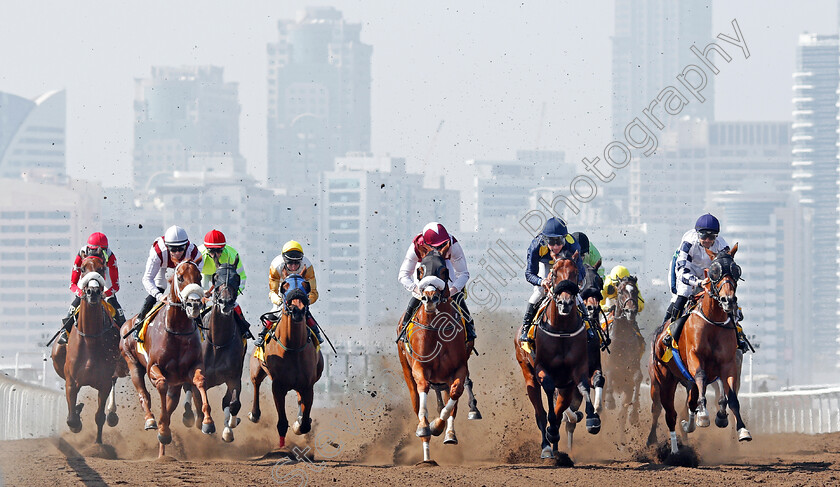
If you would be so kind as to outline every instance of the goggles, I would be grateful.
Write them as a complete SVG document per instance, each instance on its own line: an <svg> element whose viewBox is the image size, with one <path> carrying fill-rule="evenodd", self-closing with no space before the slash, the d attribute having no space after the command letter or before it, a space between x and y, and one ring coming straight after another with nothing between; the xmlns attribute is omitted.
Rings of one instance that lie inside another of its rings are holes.
<svg viewBox="0 0 840 487"><path fill-rule="evenodd" d="M701 240L716 239L718 235L718 233L710 230L703 230L699 232L699 236Z"/></svg>
<svg viewBox="0 0 840 487"><path fill-rule="evenodd" d="M181 252L185 252L187 248L188 244L181 244L183 245L173 246L167 246L168 250L173 253Z"/></svg>
<svg viewBox="0 0 840 487"><path fill-rule="evenodd" d="M550 246L552 246L563 245L565 241L565 237L546 237L546 243Z"/></svg>

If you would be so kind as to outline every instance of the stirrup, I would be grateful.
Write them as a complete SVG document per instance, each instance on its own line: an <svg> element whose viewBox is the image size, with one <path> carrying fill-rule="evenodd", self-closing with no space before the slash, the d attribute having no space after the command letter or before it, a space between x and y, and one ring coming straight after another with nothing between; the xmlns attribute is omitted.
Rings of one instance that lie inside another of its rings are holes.
<svg viewBox="0 0 840 487"><path fill-rule="evenodd" d="M64 345L68 343L68 336L69 336L66 330L62 329L56 342L60 345Z"/></svg>

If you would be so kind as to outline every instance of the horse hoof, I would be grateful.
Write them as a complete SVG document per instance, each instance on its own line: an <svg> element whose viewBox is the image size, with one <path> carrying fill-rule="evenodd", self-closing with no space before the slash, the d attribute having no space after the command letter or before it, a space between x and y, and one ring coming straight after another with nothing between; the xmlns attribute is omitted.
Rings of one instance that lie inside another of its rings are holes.
<svg viewBox="0 0 840 487"><path fill-rule="evenodd" d="M540 457L542 459L553 459L554 457L553 451L551 447L547 446L542 449Z"/></svg>
<svg viewBox="0 0 840 487"><path fill-rule="evenodd" d="M291 428L294 434L299 435L301 435L301 425L298 419L293 424Z"/></svg>
<svg viewBox="0 0 840 487"><path fill-rule="evenodd" d="M204 423L201 428L202 432L203 433L209 435L215 433L216 429L214 423Z"/></svg>
<svg viewBox="0 0 840 487"><path fill-rule="evenodd" d="M234 416L230 418L226 421L226 423L227 427L231 428L235 428L237 426L241 423L241 418L239 418Z"/></svg>
<svg viewBox="0 0 840 487"><path fill-rule="evenodd" d="M232 429L229 427L225 427L223 431L222 438L223 442L230 443L234 441L234 437Z"/></svg>
<svg viewBox="0 0 840 487"><path fill-rule="evenodd" d="M468 414L468 420L481 420L482 418L480 411L476 409L477 410L471 411Z"/></svg>
<svg viewBox="0 0 840 487"><path fill-rule="evenodd" d="M456 445L458 444L458 440L456 436L455 432L450 430L446 433L445 438L443 443L446 444L451 444Z"/></svg>
<svg viewBox="0 0 840 487"><path fill-rule="evenodd" d="M170 444L172 440L172 436L171 435L167 436L164 436L160 434L158 434L158 439L160 444L165 445L166 445Z"/></svg>
<svg viewBox="0 0 840 487"><path fill-rule="evenodd" d="M587 431L591 434L599 434L601 427L601 423L600 418L596 415L597 416L590 417L586 419L586 425Z"/></svg>
<svg viewBox="0 0 840 487"><path fill-rule="evenodd" d="M119 419L118 415L114 412L109 412L107 416L106 420L109 427L115 427L119 423Z"/></svg>
<svg viewBox="0 0 840 487"><path fill-rule="evenodd" d="M249 420L253 423L258 423L260 419L260 414L254 414L253 412L249 412L248 417Z"/></svg>
<svg viewBox="0 0 840 487"><path fill-rule="evenodd" d="M188 428L190 428L194 426L195 422L195 416L191 410L188 410L184 412L182 419L184 425Z"/></svg>
<svg viewBox="0 0 840 487"><path fill-rule="evenodd" d="M738 430L738 437L739 441L750 441L753 439L752 438L749 431L745 428L742 428Z"/></svg>
<svg viewBox="0 0 840 487"><path fill-rule="evenodd" d="M445 421L437 417L430 425L430 429L433 436L439 436L444 430L446 425Z"/></svg>
<svg viewBox="0 0 840 487"><path fill-rule="evenodd" d="M72 421L68 420L67 423L69 428L72 433L79 433L82 429L82 422L79 420Z"/></svg>
<svg viewBox="0 0 840 487"><path fill-rule="evenodd" d="M708 414L704 415L698 415L696 421L697 426L702 427L706 427L710 426L711 423Z"/></svg>
<svg viewBox="0 0 840 487"><path fill-rule="evenodd" d="M546 439L549 443L554 444L558 442L560 438L559 434L559 430L553 433L551 432L549 428L547 428L546 431Z"/></svg>
<svg viewBox="0 0 840 487"><path fill-rule="evenodd" d="M720 415L721 414L716 414L715 419L715 423L718 428L726 428L728 425L728 417L726 414Z"/></svg>
<svg viewBox="0 0 840 487"><path fill-rule="evenodd" d="M146 430L150 430L157 429L157 424L154 418L153 418L146 420L144 428Z"/></svg>
<svg viewBox="0 0 840 487"><path fill-rule="evenodd" d="M419 437L427 437L431 436L431 431L429 427L427 426L418 426L417 430L416 431L416 436Z"/></svg>
<svg viewBox="0 0 840 487"><path fill-rule="evenodd" d="M75 410L77 415L81 414L82 411L84 407L84 403L80 403L76 405Z"/></svg>

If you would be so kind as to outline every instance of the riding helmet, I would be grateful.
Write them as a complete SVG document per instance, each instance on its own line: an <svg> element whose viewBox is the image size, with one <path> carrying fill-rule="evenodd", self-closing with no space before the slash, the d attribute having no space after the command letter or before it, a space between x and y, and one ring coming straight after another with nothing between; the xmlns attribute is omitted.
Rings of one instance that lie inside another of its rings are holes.
<svg viewBox="0 0 840 487"><path fill-rule="evenodd" d="M714 232L719 233L720 229L720 225L718 219L711 214L707 213L698 218L695 225L695 231L701 231L705 230Z"/></svg>
<svg viewBox="0 0 840 487"><path fill-rule="evenodd" d="M167 247L175 247L187 244L189 243L189 239L185 230L178 226L173 225L166 230L164 237L164 242Z"/></svg>
<svg viewBox="0 0 840 487"><path fill-rule="evenodd" d="M546 237L565 237L567 234L567 227L564 221L558 218L552 217L546 223L541 234Z"/></svg>
<svg viewBox="0 0 840 487"><path fill-rule="evenodd" d="M224 234L220 231L213 229L205 235L204 240L204 244L206 248L211 249L223 249L226 245L226 240Z"/></svg>
<svg viewBox="0 0 840 487"><path fill-rule="evenodd" d="M444 244L451 239L451 238L444 226L438 222L431 222L425 226L423 230L423 241L427 244L436 247L438 247Z"/></svg>

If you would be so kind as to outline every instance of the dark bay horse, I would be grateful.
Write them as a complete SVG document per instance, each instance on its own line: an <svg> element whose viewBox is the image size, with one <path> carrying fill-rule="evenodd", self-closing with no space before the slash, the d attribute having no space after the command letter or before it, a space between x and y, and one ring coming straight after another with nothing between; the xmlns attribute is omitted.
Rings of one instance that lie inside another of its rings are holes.
<svg viewBox="0 0 840 487"><path fill-rule="evenodd" d="M619 416L619 430L623 436L625 423L629 418L629 425L639 425L640 396L640 387L643 377L640 362L645 350L645 342L637 323L639 292L636 276L628 276L618 282L616 286L615 309L612 320L607 329L612 346L611 353L604 357L604 368L611 380L607 388L606 401L609 407L620 400L622 407Z"/></svg>
<svg viewBox="0 0 840 487"><path fill-rule="evenodd" d="M728 425L726 406L730 407L735 418L739 441L748 441L752 439L741 417L737 391L739 387L740 357L736 354L737 346L735 322L738 311L736 294L737 281L740 277L740 268L733 259L738 248L737 243L729 253L721 252L715 256L706 274L707 278L702 282L703 294L696 308L690 312L678 341L678 350L671 351L673 357L665 363L662 358L666 351L662 339L667 330L665 324L658 329L653 342L649 368L651 381L652 413L653 419L647 445L656 444L656 429L659 415L664 406L670 436L671 452L678 453L676 430L677 413L673 403L676 386L681 382L688 391L687 400L689 419L681 424L686 433L693 432L697 424L702 427L710 425L709 416L706 407L706 388L708 383L720 379L724 389L714 423L722 429Z"/></svg>
<svg viewBox="0 0 840 487"><path fill-rule="evenodd" d="M605 337L609 336L600 330L600 318L603 313L600 306L600 302L602 298L603 279L597 272L600 265L600 260L594 267L584 263L585 271L584 281L580 286L580 295L584 305L590 326L587 335L589 370L591 381L590 385L594 388L595 392L593 402L596 413L600 414L603 401L603 390L606 382L602 367L601 352L602 343L600 338L603 333Z"/></svg>
<svg viewBox="0 0 840 487"><path fill-rule="evenodd" d="M262 382L268 375L272 382L272 393L278 416L277 429L279 436L278 448L284 448L286 435L289 427L285 409L286 394L293 389L297 392L299 409L298 418L292 426L293 433L300 435L308 433L312 426L311 411L314 395L314 385L321 377L324 367L324 359L307 324L307 314L309 285L301 275L291 274L286 277L280 288L284 298L284 305L281 311L266 313L260 318L264 325L271 326L266 320L275 321L277 312L281 314L280 320L275 325L265 344L265 362L254 356L250 358L250 376L254 389L254 399L249 418L252 422L258 422L261 415L259 400L259 390Z"/></svg>
<svg viewBox="0 0 840 487"><path fill-rule="evenodd" d="M406 342L398 342L398 354L415 413L419 421L415 435L421 439L423 447L424 462L431 462L429 441L432 435L438 436L446 430L444 444L458 444L454 428L454 420L457 413L457 403L464 391L468 375L468 354L465 328L460 325L458 313L450 300L446 262L439 252L433 250L427 253L420 262L418 288L422 294L421 298L422 304L418 309L412 321L413 327L406 335ZM442 392L447 402L440 412L440 416L429 423L427 403L429 390L433 387Z"/></svg>
<svg viewBox="0 0 840 487"><path fill-rule="evenodd" d="M196 264L185 260L176 266L174 274L169 280L169 287L164 305L149 323L144 337L143 352L139 352L134 336L128 332L134 327L136 315L124 324L121 333L128 336L120 341L120 349L127 364L145 416L145 429L158 429L159 457L165 456L165 446L171 442L170 419L178 404L183 384L190 384L198 390L203 404L202 408L203 418L202 431L207 434L215 433L215 426L210 415L211 410L206 397L204 370L199 332L194 320L199 317L204 293L201 287L201 274ZM150 397L144 379L146 374L159 393L161 400L161 418L158 426L150 409Z"/></svg>
<svg viewBox="0 0 840 487"><path fill-rule="evenodd" d="M549 290L550 300L543 319L535 331L534 356L522 350L518 336L514 341L516 358L520 365L525 379L527 392L535 411L536 421L542 435L541 458L553 458L558 454L559 426L561 414L566 420L568 447L571 451L574 428L584 415L577 410L583 400L586 404L586 426L589 433L598 434L601 424L590 398L589 370L586 329L575 298L579 291L578 272L575 262L578 256L577 252L573 255L567 251L562 251L560 255L554 256L555 262L549 274L551 286ZM540 390L545 393L549 406L547 418Z"/></svg>
<svg viewBox="0 0 840 487"><path fill-rule="evenodd" d="M213 289L210 311L203 316L203 329L207 337L202 343L202 354L204 362L205 390L225 383L226 391L221 403L225 418L222 440L231 443L234 439L233 429L241 422L237 416L240 409L241 379L247 344L241 339L234 313L240 285L240 276L232 264L221 264L212 279ZM190 399L194 401L199 417L199 421L203 420L201 412L203 405L200 394L186 383L186 408L183 419L186 426L190 427L196 422L190 404Z"/></svg>
<svg viewBox="0 0 840 487"><path fill-rule="evenodd" d="M97 427L96 443L101 444L103 427L106 420L106 401L108 410L107 419L109 426L116 426L119 419L116 413L114 386L118 377L124 377L127 373L124 366L120 366L118 345L119 339L118 331L111 317L103 305L104 278L106 270L104 262L98 257L91 256L84 259L81 266L83 276L79 281L78 285L84 292L74 326L70 332L67 344L61 346L57 341L53 344L51 354L55 371L65 382L65 390L68 409L67 424L72 432L77 433L82 429L80 414L83 404L77 404L77 396L81 386L90 386L98 391L98 403L95 419Z"/></svg>

